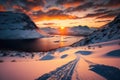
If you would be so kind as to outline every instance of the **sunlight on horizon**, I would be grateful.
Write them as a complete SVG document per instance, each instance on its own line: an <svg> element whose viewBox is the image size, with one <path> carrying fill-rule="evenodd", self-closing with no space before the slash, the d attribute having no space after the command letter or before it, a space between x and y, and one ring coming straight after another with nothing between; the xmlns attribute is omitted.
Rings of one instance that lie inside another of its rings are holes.
<svg viewBox="0 0 120 80"><path fill-rule="evenodd" d="M38 27L47 27L58 28L62 26L65 27L72 27L81 25L84 26L93 27L97 27L97 28L102 26L106 24L106 22L94 22L97 21L93 18L87 18L83 19L79 19L73 20L75 19L68 20L70 19L66 20L54 20L46 21L48 20L44 21L41 21L35 22ZM110 19L113 20L113 18Z"/></svg>

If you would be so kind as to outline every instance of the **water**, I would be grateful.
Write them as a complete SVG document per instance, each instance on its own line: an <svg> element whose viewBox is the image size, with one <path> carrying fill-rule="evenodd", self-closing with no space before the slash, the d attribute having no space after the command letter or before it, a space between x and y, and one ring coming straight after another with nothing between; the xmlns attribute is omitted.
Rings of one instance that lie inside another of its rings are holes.
<svg viewBox="0 0 120 80"><path fill-rule="evenodd" d="M43 38L35 39L31 39L17 40L0 40L0 49L8 49L13 50L28 51L47 51L61 47L66 46L68 46L78 41L84 37L72 36L64 36L56 35L52 37Z"/></svg>

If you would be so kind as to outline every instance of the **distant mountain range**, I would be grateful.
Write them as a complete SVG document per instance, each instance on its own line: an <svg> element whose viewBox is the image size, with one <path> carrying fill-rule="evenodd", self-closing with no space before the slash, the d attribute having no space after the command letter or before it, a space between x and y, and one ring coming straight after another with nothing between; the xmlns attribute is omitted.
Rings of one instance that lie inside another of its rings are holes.
<svg viewBox="0 0 120 80"><path fill-rule="evenodd" d="M29 17L28 15L27 17L27 15L23 13L9 12L0 12L0 39L24 39L39 38L44 36L36 31L37 29L36 25L34 23Z"/></svg>
<svg viewBox="0 0 120 80"><path fill-rule="evenodd" d="M76 26L72 27L66 27L62 30L59 28L53 28L49 27L41 28L39 29L42 30L47 33L49 34L60 35L67 35L80 36L85 36L91 34L95 29L94 28L90 28L87 26Z"/></svg>
<svg viewBox="0 0 120 80"><path fill-rule="evenodd" d="M103 27L95 31L87 37L84 39L83 39L76 43L71 46L80 46L90 44L102 42L106 42L107 41L120 39L120 13L114 20Z"/></svg>

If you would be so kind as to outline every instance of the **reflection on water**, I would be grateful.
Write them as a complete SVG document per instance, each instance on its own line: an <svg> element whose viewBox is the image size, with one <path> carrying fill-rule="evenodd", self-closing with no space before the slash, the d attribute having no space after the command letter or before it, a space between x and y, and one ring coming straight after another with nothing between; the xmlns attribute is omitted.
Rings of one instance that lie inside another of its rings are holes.
<svg viewBox="0 0 120 80"><path fill-rule="evenodd" d="M84 37L72 36L63 36L55 35L57 36L43 38L35 39L31 39L17 40L0 40L0 45L1 43L0 48L1 49L9 49L16 50L31 51L46 51L57 48L70 45L74 43L83 38Z"/></svg>
<svg viewBox="0 0 120 80"><path fill-rule="evenodd" d="M64 46L64 37L62 35L60 38L60 47Z"/></svg>

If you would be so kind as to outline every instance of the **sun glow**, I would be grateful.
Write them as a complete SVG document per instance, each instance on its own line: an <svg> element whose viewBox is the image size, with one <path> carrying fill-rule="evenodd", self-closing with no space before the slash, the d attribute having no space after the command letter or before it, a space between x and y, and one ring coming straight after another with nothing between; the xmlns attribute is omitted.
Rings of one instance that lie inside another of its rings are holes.
<svg viewBox="0 0 120 80"><path fill-rule="evenodd" d="M59 28L62 30L65 28L63 26Z"/></svg>
<svg viewBox="0 0 120 80"><path fill-rule="evenodd" d="M63 26L61 26L60 28L59 26L59 31L61 35L66 35L67 33L67 28Z"/></svg>

